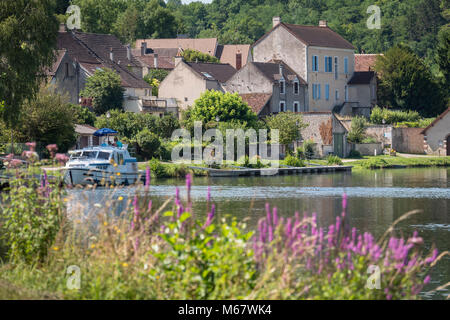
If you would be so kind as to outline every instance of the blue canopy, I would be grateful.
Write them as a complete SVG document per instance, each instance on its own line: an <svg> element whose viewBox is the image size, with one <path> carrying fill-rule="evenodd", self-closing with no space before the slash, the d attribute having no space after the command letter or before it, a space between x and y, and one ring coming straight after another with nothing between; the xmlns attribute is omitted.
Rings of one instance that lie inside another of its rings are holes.
<svg viewBox="0 0 450 320"><path fill-rule="evenodd" d="M103 136L114 135L118 133L118 132L108 128L103 128L101 129L100 129L94 133L94 136L98 136L99 137Z"/></svg>

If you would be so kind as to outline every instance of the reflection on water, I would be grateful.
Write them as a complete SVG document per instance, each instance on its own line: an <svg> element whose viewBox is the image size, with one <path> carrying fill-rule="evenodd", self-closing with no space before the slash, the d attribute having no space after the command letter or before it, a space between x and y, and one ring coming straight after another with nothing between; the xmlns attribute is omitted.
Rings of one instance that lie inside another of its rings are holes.
<svg viewBox="0 0 450 320"><path fill-rule="evenodd" d="M265 215L264 208L266 202L278 207L281 215L290 216L297 212L317 212L319 225L327 226L334 222L335 216L341 213L341 197L344 192L349 196L348 209L351 225L362 231L368 231L379 237L401 215L412 210L421 209L422 213L413 216L398 225L399 231L406 236L417 230L429 249L434 243L440 251L450 250L450 183L448 179L450 169L434 169L409 169L364 171L360 172L264 177L216 178L195 178L192 196L197 214L205 213L206 204L207 187L211 185L211 194L219 215L231 214L239 219L250 217L250 225L255 226L258 219ZM72 204L83 202L90 214L96 211L95 203L102 203L108 198L117 199L120 195L126 199L121 202L116 202L118 213L122 210L129 195L133 195L136 189L131 187L118 190L113 195L111 190L99 189L89 193L73 190ZM185 192L184 180L160 180L151 186L151 196L155 206L161 205L167 198L174 195L176 185L180 188L182 196ZM446 256L438 265L432 275L432 282L424 289L429 290L450 281L450 257ZM446 291L432 295L433 298L441 298Z"/></svg>

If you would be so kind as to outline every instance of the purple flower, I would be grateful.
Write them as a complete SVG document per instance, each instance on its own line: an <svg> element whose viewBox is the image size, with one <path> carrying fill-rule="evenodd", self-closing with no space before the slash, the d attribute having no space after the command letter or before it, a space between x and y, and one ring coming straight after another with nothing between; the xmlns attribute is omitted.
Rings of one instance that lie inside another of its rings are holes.
<svg viewBox="0 0 450 320"><path fill-rule="evenodd" d="M428 284L429 283L431 279L430 275L427 275L424 280L424 284Z"/></svg>
<svg viewBox="0 0 450 320"><path fill-rule="evenodd" d="M149 188L148 187L150 186L151 178L151 174L149 166L147 166L146 169L146 174L145 187Z"/></svg>
<svg viewBox="0 0 450 320"><path fill-rule="evenodd" d="M425 263L430 264L432 264L436 259L438 255L438 251L439 250L435 249L434 248L432 256L426 259L425 262Z"/></svg>
<svg viewBox="0 0 450 320"><path fill-rule="evenodd" d="M210 202L211 200L211 188L212 187L208 186L207 191L207 202Z"/></svg>
<svg viewBox="0 0 450 320"><path fill-rule="evenodd" d="M346 193L344 193L342 199L342 206L344 213L346 209L347 207L347 200L348 198Z"/></svg>

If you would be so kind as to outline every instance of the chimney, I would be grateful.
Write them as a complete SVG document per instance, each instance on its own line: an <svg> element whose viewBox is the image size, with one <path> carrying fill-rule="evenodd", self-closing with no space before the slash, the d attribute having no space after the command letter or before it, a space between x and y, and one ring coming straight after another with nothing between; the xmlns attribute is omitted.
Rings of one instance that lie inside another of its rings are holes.
<svg viewBox="0 0 450 320"><path fill-rule="evenodd" d="M154 68L157 69L159 68L158 59L158 54L155 53L154 56Z"/></svg>
<svg viewBox="0 0 450 320"><path fill-rule="evenodd" d="M241 54L238 50L238 53L236 55L236 70L240 70L242 67L242 52Z"/></svg>
<svg viewBox="0 0 450 320"><path fill-rule="evenodd" d="M113 49L111 46L110 53L110 59L113 63L114 61L114 54Z"/></svg>
<svg viewBox="0 0 450 320"><path fill-rule="evenodd" d="M320 20L319 23L319 27L327 27L328 25L327 26L327 21L325 20Z"/></svg>
<svg viewBox="0 0 450 320"><path fill-rule="evenodd" d="M281 23L281 17L277 16L275 17L273 17L273 27L275 27Z"/></svg>
<svg viewBox="0 0 450 320"><path fill-rule="evenodd" d="M146 42L142 42L141 45L141 56L145 56L147 49L147 44Z"/></svg>
<svg viewBox="0 0 450 320"><path fill-rule="evenodd" d="M131 55L132 57L131 52L131 46L129 43L126 47L127 51L127 58L130 62L131 60Z"/></svg>
<svg viewBox="0 0 450 320"><path fill-rule="evenodd" d="M64 33L67 32L66 25L63 23L61 23L59 27L59 31L60 33Z"/></svg>
<svg viewBox="0 0 450 320"><path fill-rule="evenodd" d="M184 60L182 56L176 56L175 59L175 67L181 62Z"/></svg>

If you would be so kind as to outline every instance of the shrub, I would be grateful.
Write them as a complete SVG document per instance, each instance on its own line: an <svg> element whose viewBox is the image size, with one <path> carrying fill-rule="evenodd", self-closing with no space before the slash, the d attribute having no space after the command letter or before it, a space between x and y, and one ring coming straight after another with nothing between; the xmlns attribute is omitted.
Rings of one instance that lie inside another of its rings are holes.
<svg viewBox="0 0 450 320"><path fill-rule="evenodd" d="M139 151L137 152L146 159L150 159L154 157L158 152L161 145L161 142L159 138L155 134L151 132L147 129L145 129L138 133L136 137L136 142L138 146Z"/></svg>
<svg viewBox="0 0 450 320"><path fill-rule="evenodd" d="M351 150L349 154L348 158L361 159L362 157L361 153L359 151L355 150Z"/></svg>
<svg viewBox="0 0 450 320"><path fill-rule="evenodd" d="M303 146L301 146L296 149L295 156L299 159L304 160L306 159L305 152Z"/></svg>
<svg viewBox="0 0 450 320"><path fill-rule="evenodd" d="M95 126L96 117L95 113L91 112L87 107L79 105L73 104L69 105L72 110L73 111L76 124L84 124L92 126Z"/></svg>
<svg viewBox="0 0 450 320"><path fill-rule="evenodd" d="M306 159L312 159L315 154L315 144L313 140L305 140L303 144L303 148Z"/></svg>
<svg viewBox="0 0 450 320"><path fill-rule="evenodd" d="M377 143L377 142L376 138L372 137L373 136L369 136L365 138L361 141L361 143L366 144L368 144Z"/></svg>
<svg viewBox="0 0 450 320"><path fill-rule="evenodd" d="M383 119L386 124L395 124L401 122L416 122L420 120L420 116L418 112L414 111L409 111L391 110L384 108L382 109L378 106L373 109L370 117L370 121L375 124L383 124Z"/></svg>
<svg viewBox="0 0 450 320"><path fill-rule="evenodd" d="M284 161L284 164L288 166L295 167L305 167L304 161L298 158L293 156L287 156Z"/></svg>
<svg viewBox="0 0 450 320"><path fill-rule="evenodd" d="M157 177L165 177L167 176L165 168L163 164L157 159L153 159L149 161L149 166L152 174L153 174Z"/></svg>
<svg viewBox="0 0 450 320"><path fill-rule="evenodd" d="M367 160L364 160L361 164L364 168L369 169L378 169L387 168L391 166L383 159L381 158L371 158Z"/></svg>
<svg viewBox="0 0 450 320"><path fill-rule="evenodd" d="M358 116L353 118L351 124L351 128L348 134L348 141L352 143L360 143L364 140L365 136L366 124L366 119L363 117Z"/></svg>
<svg viewBox="0 0 450 320"><path fill-rule="evenodd" d="M335 155L329 155L327 158L327 164L330 165L339 165L339 166L343 165L342 159Z"/></svg>

